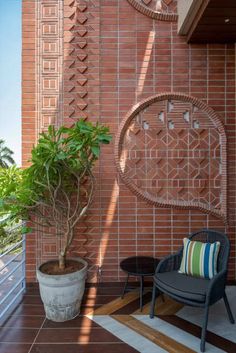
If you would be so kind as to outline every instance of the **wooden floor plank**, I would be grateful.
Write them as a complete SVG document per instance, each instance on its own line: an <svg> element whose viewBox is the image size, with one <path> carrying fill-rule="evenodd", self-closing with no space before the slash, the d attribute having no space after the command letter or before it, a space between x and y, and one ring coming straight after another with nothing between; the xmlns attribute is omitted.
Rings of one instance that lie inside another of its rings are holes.
<svg viewBox="0 0 236 353"><path fill-rule="evenodd" d="M139 298L139 292L137 291L133 291L126 294L122 300L121 297L120 297L106 304L90 313L90 314L97 315L109 315L125 306L138 298Z"/></svg>
<svg viewBox="0 0 236 353"><path fill-rule="evenodd" d="M170 353L196 353L196 352L182 344L178 342L158 331L152 328L140 321L131 316L123 315L113 315L112 317L118 321L119 322L125 325L144 337L151 341L158 346Z"/></svg>
<svg viewBox="0 0 236 353"><path fill-rule="evenodd" d="M175 315L182 307L183 309L183 304L181 304L175 301L170 298L165 296L165 302L158 306L158 303L156 304L155 309L155 314L158 315Z"/></svg>
<svg viewBox="0 0 236 353"><path fill-rule="evenodd" d="M155 307L155 315L173 315L177 313L183 306L183 305L173 300L167 296L164 296L164 303L162 297L159 296L156 300ZM141 312L139 309L134 312L133 315L149 315L150 311L150 306L151 302L150 302L143 306L143 310Z"/></svg>
<svg viewBox="0 0 236 353"><path fill-rule="evenodd" d="M143 306L143 308L141 312L140 309L136 310L133 314L134 315L149 315L150 311L150 307L151 301L150 302ZM165 304L160 296L158 296L158 298L156 300L155 309L155 313L158 307L158 310L162 305L166 305L166 302Z"/></svg>
<svg viewBox="0 0 236 353"><path fill-rule="evenodd" d="M140 298L138 297L137 299L127 304L125 304L120 308L112 313L114 314L112 315L130 315L137 311L141 313L142 313L139 308L140 308ZM142 299L143 301L143 305L147 304L145 303L149 304L151 300L151 292L148 292L144 294Z"/></svg>

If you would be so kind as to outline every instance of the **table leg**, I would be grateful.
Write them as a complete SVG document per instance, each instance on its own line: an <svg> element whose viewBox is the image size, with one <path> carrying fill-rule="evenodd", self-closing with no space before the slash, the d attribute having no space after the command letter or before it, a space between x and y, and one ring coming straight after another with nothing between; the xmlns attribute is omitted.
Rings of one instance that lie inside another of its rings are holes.
<svg viewBox="0 0 236 353"><path fill-rule="evenodd" d="M123 300L126 290L126 289L128 282L129 278L129 274L127 274L126 282L124 287L122 296L121 297Z"/></svg>
<svg viewBox="0 0 236 353"><path fill-rule="evenodd" d="M144 277L142 276L140 276L140 311L142 311L143 303L142 298L143 300L143 293L144 281Z"/></svg>

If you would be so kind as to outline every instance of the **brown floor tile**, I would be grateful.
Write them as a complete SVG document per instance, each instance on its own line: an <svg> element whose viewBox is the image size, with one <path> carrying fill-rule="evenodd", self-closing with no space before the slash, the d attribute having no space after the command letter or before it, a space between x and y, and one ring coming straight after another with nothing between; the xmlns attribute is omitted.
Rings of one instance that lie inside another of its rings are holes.
<svg viewBox="0 0 236 353"><path fill-rule="evenodd" d="M88 295L92 294L101 295L113 295L117 297L121 296L123 292L123 290L124 284L121 285L113 287L108 286L106 287L103 286L99 287L94 287L86 288L85 290L85 294Z"/></svg>
<svg viewBox="0 0 236 353"><path fill-rule="evenodd" d="M116 287L98 287L97 289L93 288L87 288L86 291L85 289L86 293L91 294L96 293L96 295L113 295L117 297L119 297L121 296L123 292L124 284L120 285L122 286ZM139 288L139 282L135 283L132 283L132 282L128 285L135 288ZM147 290L149 289L150 291L152 290L152 286L146 285L146 283L144 288Z"/></svg>
<svg viewBox="0 0 236 353"><path fill-rule="evenodd" d="M45 314L44 310L43 305L36 305L20 304L16 309L13 314L16 315L25 315L40 316L44 316Z"/></svg>
<svg viewBox="0 0 236 353"><path fill-rule="evenodd" d="M45 314L44 308L43 305L35 305L21 304L13 313L13 315L20 316L18 315L25 316L44 316ZM90 313L94 310L100 307L102 304L100 305L93 305L81 306L80 315L86 315Z"/></svg>
<svg viewBox="0 0 236 353"><path fill-rule="evenodd" d="M29 350L31 346L31 344L20 344L4 343L0 343L0 352L3 353L28 353Z"/></svg>
<svg viewBox="0 0 236 353"><path fill-rule="evenodd" d="M137 351L88 318L82 316L105 304L110 303L119 298L124 285L120 283L112 284L104 284L96 288L92 285L88 285L86 289L80 316L70 321L62 323L55 323L46 319L42 330L39 331L45 317L43 306L40 298L37 284L33 285L27 286L28 290L22 302L5 324L0 330L0 353L28 353L31 346L39 332L36 342L29 353L137 353ZM166 321L194 335L199 336L200 328L196 327L198 331L194 333L195 326L173 315L165 316ZM213 338L217 346L231 353L236 353L235 344L220 337L208 332L207 340L213 343ZM116 309L116 313L125 314L130 314L139 307L139 298L126 303L120 308ZM144 295L144 303L150 300L150 293Z"/></svg>
<svg viewBox="0 0 236 353"><path fill-rule="evenodd" d="M106 287L104 288L96 288L98 289L92 288L86 289L86 292L91 293L96 292L97 295L110 295L121 296L123 291L123 287L121 288Z"/></svg>
<svg viewBox="0 0 236 353"><path fill-rule="evenodd" d="M0 328L0 342L13 343L31 343L33 342L35 338L37 333L38 333L38 329L25 329L23 328L19 329L15 328L11 328L3 327L5 328Z"/></svg>
<svg viewBox="0 0 236 353"><path fill-rule="evenodd" d="M83 327L81 328L71 328L63 329L65 328L59 329L41 329L35 343L79 343L112 342L122 342L118 338L110 333L104 329L100 327L96 328Z"/></svg>
<svg viewBox="0 0 236 353"><path fill-rule="evenodd" d="M99 288L106 288L110 287L117 288L122 288L124 283L122 282L112 282L108 281L110 282L101 282L96 286ZM94 285L92 282L91 284L87 283L86 286L87 288L92 287L94 287Z"/></svg>
<svg viewBox="0 0 236 353"><path fill-rule="evenodd" d="M97 309L103 305L91 305L89 306L81 306L80 315L87 315L89 314L93 311Z"/></svg>
<svg viewBox="0 0 236 353"><path fill-rule="evenodd" d="M109 284L104 284L100 285L97 287L94 285L90 285L85 288L85 295L89 294L106 295L110 295L121 296L123 290L124 284L124 283L111 284L107 283ZM27 285L26 291L26 295L40 296L39 295L39 287L37 283L32 283ZM135 283L130 284L138 287L139 286L139 282ZM145 287L146 289L146 284Z"/></svg>
<svg viewBox="0 0 236 353"><path fill-rule="evenodd" d="M88 318L84 316L79 316L74 319L69 321L59 323L51 321L46 319L45 324L44 322L43 328L69 328L88 327L101 327L93 321Z"/></svg>
<svg viewBox="0 0 236 353"><path fill-rule="evenodd" d="M30 353L86 353L138 353L136 352L138 351L124 343L110 343L106 344L101 343L97 344L79 344L81 345L69 344L64 345L62 344L58 345L52 344L49 345L45 344L34 344L31 350Z"/></svg>
<svg viewBox="0 0 236 353"><path fill-rule="evenodd" d="M38 282L27 282L26 285L26 289L28 293L28 290L33 289L38 289L39 287L39 286Z"/></svg>
<svg viewBox="0 0 236 353"><path fill-rule="evenodd" d="M89 294L85 294L84 297L82 304L82 306L87 306L102 305L113 300L117 298L119 296L109 295L103 295ZM41 296L31 295L25 295L22 300L22 304L31 305L43 305L43 303L40 297Z"/></svg>
<svg viewBox="0 0 236 353"><path fill-rule="evenodd" d="M34 295L39 296L39 287L38 283L30 283L32 284L27 284L26 287L26 294L29 295Z"/></svg>
<svg viewBox="0 0 236 353"><path fill-rule="evenodd" d="M103 305L112 301L118 297L120 296L108 295L91 295L89 294L85 296L84 297L82 304L82 305L86 306L97 305Z"/></svg>
<svg viewBox="0 0 236 353"><path fill-rule="evenodd" d="M24 304L43 305L42 301L40 297L41 296L35 295L25 295L22 300L23 305Z"/></svg>
<svg viewBox="0 0 236 353"><path fill-rule="evenodd" d="M8 318L8 320L4 323L3 327L23 328L40 328L45 318L45 316L25 316L17 315L13 315Z"/></svg>

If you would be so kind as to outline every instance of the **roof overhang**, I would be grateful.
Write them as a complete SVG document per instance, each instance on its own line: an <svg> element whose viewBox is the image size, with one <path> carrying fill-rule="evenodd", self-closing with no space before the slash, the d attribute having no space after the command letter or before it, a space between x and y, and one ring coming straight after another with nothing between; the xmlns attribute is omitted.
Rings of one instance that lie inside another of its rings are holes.
<svg viewBox="0 0 236 353"><path fill-rule="evenodd" d="M186 36L187 42L192 43L234 43L236 38L236 0L178 0L178 34Z"/></svg>

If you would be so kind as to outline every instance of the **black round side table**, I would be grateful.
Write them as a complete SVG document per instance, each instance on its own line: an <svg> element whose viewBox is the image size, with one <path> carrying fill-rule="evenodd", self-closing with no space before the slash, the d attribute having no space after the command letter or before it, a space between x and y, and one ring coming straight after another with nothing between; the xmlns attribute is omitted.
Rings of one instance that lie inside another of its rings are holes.
<svg viewBox="0 0 236 353"><path fill-rule="evenodd" d="M125 259L121 261L120 266L123 271L127 273L127 276L125 285L123 291L122 297L123 299L124 295L129 289L127 289L129 278L129 276L136 276L140 277L140 309L142 312L142 306L143 306L142 302L144 283L144 277L150 276L154 276L156 268L160 261L159 259L147 256L134 256Z"/></svg>

